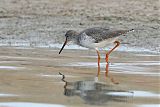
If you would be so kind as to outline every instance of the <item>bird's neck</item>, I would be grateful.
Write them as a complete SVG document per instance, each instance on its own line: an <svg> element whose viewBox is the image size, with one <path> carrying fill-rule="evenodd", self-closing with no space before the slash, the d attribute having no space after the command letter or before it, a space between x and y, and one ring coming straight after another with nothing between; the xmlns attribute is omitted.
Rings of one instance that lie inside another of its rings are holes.
<svg viewBox="0 0 160 107"><path fill-rule="evenodd" d="M75 44L79 44L79 34L77 33L74 37L73 41L74 41Z"/></svg>

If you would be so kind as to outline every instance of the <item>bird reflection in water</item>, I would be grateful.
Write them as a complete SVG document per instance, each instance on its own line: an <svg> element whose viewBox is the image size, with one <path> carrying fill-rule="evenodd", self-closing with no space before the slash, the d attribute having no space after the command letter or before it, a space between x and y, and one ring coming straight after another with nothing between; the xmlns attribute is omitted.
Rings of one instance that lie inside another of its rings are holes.
<svg viewBox="0 0 160 107"><path fill-rule="evenodd" d="M64 95L67 96L78 96L82 98L87 104L93 104L95 105L100 104L104 104L110 101L121 102L127 102L131 101L132 98L134 93L132 92L127 91L123 90L113 89L115 88L111 85L107 85L102 83L100 83L93 81L81 81L71 82L67 82L65 79L65 75L59 72L60 75L62 75L62 79L61 79L64 83L65 81L64 90Z"/></svg>

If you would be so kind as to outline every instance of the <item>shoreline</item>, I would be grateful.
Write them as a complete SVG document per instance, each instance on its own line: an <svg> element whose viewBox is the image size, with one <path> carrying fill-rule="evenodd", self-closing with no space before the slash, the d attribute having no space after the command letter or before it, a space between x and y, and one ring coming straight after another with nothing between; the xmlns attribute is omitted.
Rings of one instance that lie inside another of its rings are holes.
<svg viewBox="0 0 160 107"><path fill-rule="evenodd" d="M79 32L87 28L94 27L100 27L118 29L135 29L135 31L131 33L128 33L126 37L120 36L121 43L128 43L128 46L135 47L140 47L154 51L160 52L160 47L159 43L160 39L160 34L159 5L158 1L154 0L153 1L147 0L143 1L135 0L134 1L126 0L115 1L111 0L101 0L101 2L94 0L91 2L87 0L76 0L67 1L69 0L53 1L49 0L43 1L39 1L33 0L29 2L23 0L20 2L17 0L12 1L12 0L5 2L4 0L0 0L4 2L0 4L0 20L1 25L0 26L0 43L9 43L9 47L12 43L21 41L28 42L29 45L34 46L37 44L45 44L49 45L51 43L63 43L65 38L64 37L66 30L75 30Z"/></svg>
<svg viewBox="0 0 160 107"><path fill-rule="evenodd" d="M54 44L44 45L30 46L30 45L28 42L27 44L21 43L22 44L17 44L9 46L4 44L2 44L4 45L0 44L0 48L9 47L7 48L27 49L43 48L50 49L54 49L58 50L61 49L61 48L63 44L56 43ZM124 52L130 52L141 53L146 54L144 53L148 54L146 53L150 54L148 53L153 54L158 54L159 56L160 52L147 49L140 47L136 47L128 46L123 44L119 46L115 51ZM70 45L66 45L64 49L67 50L93 50L95 49L90 49L80 46L79 46L75 44L68 44ZM104 49L100 49L100 51L106 51L112 48L113 46L114 45L110 45L108 46Z"/></svg>

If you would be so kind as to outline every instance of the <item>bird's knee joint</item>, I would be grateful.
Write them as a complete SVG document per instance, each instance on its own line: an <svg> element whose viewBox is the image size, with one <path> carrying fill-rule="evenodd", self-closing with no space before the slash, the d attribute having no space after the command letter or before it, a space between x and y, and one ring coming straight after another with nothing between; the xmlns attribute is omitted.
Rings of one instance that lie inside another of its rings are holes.
<svg viewBox="0 0 160 107"><path fill-rule="evenodd" d="M101 59L99 56L98 58L99 62Z"/></svg>
<svg viewBox="0 0 160 107"><path fill-rule="evenodd" d="M118 41L113 42L116 43L118 45L120 45L120 42Z"/></svg>

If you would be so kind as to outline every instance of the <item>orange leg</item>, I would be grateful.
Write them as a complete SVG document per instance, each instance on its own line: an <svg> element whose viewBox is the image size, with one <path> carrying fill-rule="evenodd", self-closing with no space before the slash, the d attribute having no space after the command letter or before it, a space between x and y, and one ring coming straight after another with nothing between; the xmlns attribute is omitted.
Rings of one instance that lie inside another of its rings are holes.
<svg viewBox="0 0 160 107"><path fill-rule="evenodd" d="M105 76L107 77L108 76L109 68L109 59L108 61L109 57L109 54L107 52L106 57L106 69Z"/></svg>
<svg viewBox="0 0 160 107"><path fill-rule="evenodd" d="M99 79L100 71L100 54L98 50L95 51L97 51L98 59L98 69L97 76Z"/></svg>
<svg viewBox="0 0 160 107"><path fill-rule="evenodd" d="M109 61L108 63L109 59L109 54L114 50L120 45L120 42L118 41L113 42L116 43L115 47L110 50L106 55L106 59L105 57L106 61L106 74L105 72L106 77L108 77L109 67ZM119 84L117 83L116 83L112 77L110 77L112 82L116 84Z"/></svg>

